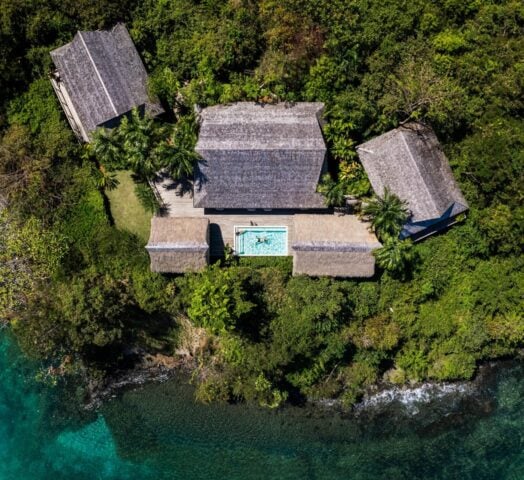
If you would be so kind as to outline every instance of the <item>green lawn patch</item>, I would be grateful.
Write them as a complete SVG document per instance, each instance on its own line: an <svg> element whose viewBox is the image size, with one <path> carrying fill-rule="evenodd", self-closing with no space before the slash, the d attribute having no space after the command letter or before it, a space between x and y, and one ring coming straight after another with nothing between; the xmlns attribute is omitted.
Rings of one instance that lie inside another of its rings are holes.
<svg viewBox="0 0 524 480"><path fill-rule="evenodd" d="M146 211L138 199L135 192L135 184L131 177L131 172L127 171L117 172L117 177L119 184L115 190L106 192L110 202L111 213L115 222L116 227L122 230L126 230L136 235L146 243L149 237L150 229L150 223L152 215L150 212Z"/></svg>

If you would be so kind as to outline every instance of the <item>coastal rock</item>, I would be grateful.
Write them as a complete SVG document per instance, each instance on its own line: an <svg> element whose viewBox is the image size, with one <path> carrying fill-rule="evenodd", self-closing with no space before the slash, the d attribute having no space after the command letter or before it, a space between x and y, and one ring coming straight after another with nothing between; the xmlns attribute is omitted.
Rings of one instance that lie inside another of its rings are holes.
<svg viewBox="0 0 524 480"><path fill-rule="evenodd" d="M88 385L85 405L84 409L91 410L99 408L104 401L115 396L121 391L125 389L138 387L148 383L157 382L164 382L178 374L176 373L184 374L190 371L194 365L193 364L192 358L181 356L170 356L158 353L154 354L142 352L134 352L140 358L133 368L125 370L119 370L110 375L100 382L93 381Z"/></svg>

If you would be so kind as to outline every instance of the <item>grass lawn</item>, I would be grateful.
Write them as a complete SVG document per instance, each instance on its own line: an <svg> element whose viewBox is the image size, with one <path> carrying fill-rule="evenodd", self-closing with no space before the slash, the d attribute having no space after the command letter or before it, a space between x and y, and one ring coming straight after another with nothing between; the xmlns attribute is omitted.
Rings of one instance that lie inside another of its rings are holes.
<svg viewBox="0 0 524 480"><path fill-rule="evenodd" d="M120 183L116 189L106 192L110 202L111 212L117 228L128 231L135 234L146 243L149 237L151 214L144 209L137 197L134 189L135 185L131 177L131 173L127 171L117 172L117 178Z"/></svg>

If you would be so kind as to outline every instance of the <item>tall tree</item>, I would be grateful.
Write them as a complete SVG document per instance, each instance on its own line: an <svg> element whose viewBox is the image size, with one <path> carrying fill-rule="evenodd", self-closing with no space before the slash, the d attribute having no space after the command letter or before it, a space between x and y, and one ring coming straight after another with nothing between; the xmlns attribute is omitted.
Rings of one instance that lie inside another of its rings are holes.
<svg viewBox="0 0 524 480"><path fill-rule="evenodd" d="M382 247L373 252L379 266L384 269L389 271L398 273L404 270L408 263L413 257L412 244L411 240L400 240L389 236L384 242Z"/></svg>
<svg viewBox="0 0 524 480"><path fill-rule="evenodd" d="M134 109L129 117L124 117L119 126L111 130L101 129L96 132L90 148L96 159L109 170L132 170L140 181L144 182L152 179L161 170L165 169L176 179L180 179L192 173L194 163L197 157L193 150L187 146L187 142L183 139L178 142L176 126L172 132L167 125L162 125L145 115L141 115L138 110Z"/></svg>
<svg viewBox="0 0 524 480"><path fill-rule="evenodd" d="M382 240L389 238L398 238L403 226L409 217L409 212L407 208L407 203L394 194L386 187L382 197L376 197L365 205L363 209L364 214L370 222L378 237Z"/></svg>

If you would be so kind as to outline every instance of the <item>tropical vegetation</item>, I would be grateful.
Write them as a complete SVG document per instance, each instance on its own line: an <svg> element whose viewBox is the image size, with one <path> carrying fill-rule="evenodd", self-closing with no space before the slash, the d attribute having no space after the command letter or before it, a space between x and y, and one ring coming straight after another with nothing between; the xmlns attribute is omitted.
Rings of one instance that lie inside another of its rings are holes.
<svg viewBox="0 0 524 480"><path fill-rule="evenodd" d="M470 378L484 360L516 355L524 346L523 261L524 83L524 5L518 0L381 1L377 0L178 0L112 1L0 0L0 173L1 205L7 204L0 217L0 318L28 355L40 359L43 367L62 366L61 382L76 379L91 385L144 352L183 356L192 369L200 400L254 401L267 406L310 398L339 397L351 405L369 386L381 380L397 383ZM322 101L326 105L324 133L329 147L330 180L336 202L344 195L366 197L372 193L353 146L410 119L427 122L435 129L471 208L466 219L447 232L410 246L392 239L405 212L400 202L373 201L375 227L384 239L384 250L377 252L377 262L385 268L368 282L290 276L289 260L234 261L198 274L174 277L151 273L142 239L112 224L106 194L115 184L112 171L131 169L142 184L164 167L178 178L189 171L195 137L193 107L233 101ZM46 77L51 67L49 51L69 41L76 31L111 27L116 21L125 21L151 75L150 88L172 112L172 123L158 123L134 113L115 130L101 133L90 148L77 143Z"/></svg>
<svg viewBox="0 0 524 480"><path fill-rule="evenodd" d="M383 192L382 196L376 196L369 201L365 203L362 209L362 213L365 220L369 221L372 229L376 234L378 239L383 242L383 246L373 252L379 266L386 270L398 274L404 274L408 271L409 263L413 258L412 245L411 240L407 239L400 239L400 235L404 225L409 219L410 213L407 207L407 202L399 198L386 187Z"/></svg>

